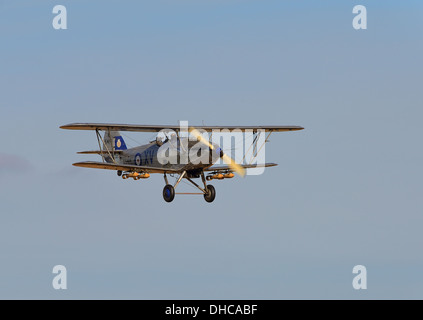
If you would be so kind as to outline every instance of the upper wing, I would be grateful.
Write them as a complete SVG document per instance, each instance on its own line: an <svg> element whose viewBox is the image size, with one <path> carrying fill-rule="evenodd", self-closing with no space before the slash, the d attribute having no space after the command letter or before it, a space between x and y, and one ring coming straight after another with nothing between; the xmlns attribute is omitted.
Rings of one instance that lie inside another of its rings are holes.
<svg viewBox="0 0 423 320"><path fill-rule="evenodd" d="M105 169L112 170L130 171L154 173L176 173L181 171L179 170L164 168L160 168L145 166L130 165L118 164L107 163L91 161L84 162L80 162L72 164L75 166L89 168Z"/></svg>
<svg viewBox="0 0 423 320"><path fill-rule="evenodd" d="M94 123L74 123L70 124L64 125L59 128L65 129L76 130L99 130L122 131L152 132L158 132L162 130L167 129L176 131L180 131L181 127L178 125L142 125L120 124ZM301 130L305 128L298 126L192 126L198 129L201 129L208 132L215 130L225 130L223 129L232 130L238 129L245 130L261 130L277 132Z"/></svg>
<svg viewBox="0 0 423 320"><path fill-rule="evenodd" d="M264 164L251 164L247 165L243 164L240 164L240 166L246 169L259 168L264 167L268 167L277 166L277 164L275 163L266 163ZM213 171L213 172L230 170L232 169L228 166L213 166L203 170L206 171Z"/></svg>

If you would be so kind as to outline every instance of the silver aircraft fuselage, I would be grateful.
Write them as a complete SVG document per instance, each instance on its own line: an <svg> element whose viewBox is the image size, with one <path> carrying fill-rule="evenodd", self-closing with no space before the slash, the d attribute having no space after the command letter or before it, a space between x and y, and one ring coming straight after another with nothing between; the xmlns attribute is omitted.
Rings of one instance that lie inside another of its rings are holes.
<svg viewBox="0 0 423 320"><path fill-rule="evenodd" d="M161 144L154 141L148 144L124 150L118 152L110 151L114 158L114 162L108 153L104 155L104 160L108 163L114 163L126 165L146 166L160 169L164 168L183 171L200 171L213 165L220 157L221 148L213 143L214 151L195 141L189 141L186 137L172 141L168 140ZM203 155L200 160L199 156L194 163L191 161L194 155L200 156L202 151ZM167 164L165 158L168 160Z"/></svg>

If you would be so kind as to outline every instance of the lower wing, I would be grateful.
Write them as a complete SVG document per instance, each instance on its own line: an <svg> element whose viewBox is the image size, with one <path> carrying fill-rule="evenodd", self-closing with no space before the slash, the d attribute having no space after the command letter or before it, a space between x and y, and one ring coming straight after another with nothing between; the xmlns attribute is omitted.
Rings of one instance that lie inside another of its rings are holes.
<svg viewBox="0 0 423 320"><path fill-rule="evenodd" d="M277 166L277 164L275 163L267 163L263 164L255 164L243 165L241 164L240 166L246 169L251 169L255 168L268 167ZM203 170L206 171L211 171L215 172L224 171L231 171L231 168L228 166L213 166Z"/></svg>
<svg viewBox="0 0 423 320"><path fill-rule="evenodd" d="M181 171L179 170L167 168L161 168L145 166L130 165L120 164L107 163L91 161L82 162L75 163L72 165L79 167L91 168L104 169L112 170L131 171L138 172L159 173L176 173Z"/></svg>

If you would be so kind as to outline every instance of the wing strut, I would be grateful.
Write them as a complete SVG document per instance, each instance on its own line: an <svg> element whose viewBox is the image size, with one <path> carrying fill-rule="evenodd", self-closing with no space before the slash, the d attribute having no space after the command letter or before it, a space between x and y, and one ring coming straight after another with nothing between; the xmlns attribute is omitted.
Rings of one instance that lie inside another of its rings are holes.
<svg viewBox="0 0 423 320"><path fill-rule="evenodd" d="M254 154L254 157L250 160L250 164L254 163L253 162L257 157L261 150L265 144L266 143L267 143L270 136L272 132L273 131L269 131L269 132L265 140L258 150L257 152L257 149L258 135L257 138L255 141L255 146L254 148L256 152L255 152L255 156L253 151L252 157ZM260 136L260 131L259 134Z"/></svg>
<svg viewBox="0 0 423 320"><path fill-rule="evenodd" d="M250 145L248 149L244 154L244 156L241 162L242 163L244 163L244 161L247 155L250 151L251 147L253 147L253 149L250 160L250 164L252 164L255 159L256 159L258 155L265 143L267 143L271 134L273 131L274 130L270 130L265 140L258 150L257 149L257 144L261 133L265 131L261 130L259 132L255 131L255 135L253 141Z"/></svg>
<svg viewBox="0 0 423 320"><path fill-rule="evenodd" d="M94 130L96 131L97 140L99 145L100 151L103 151L101 147L100 140L103 142L103 146L105 146L105 147L113 162L113 163L117 165L117 162L115 161L114 152L113 155L111 153L107 146L107 145L104 141L100 133L99 134L99 129ZM102 156L102 159L104 163L104 156ZM110 137L110 134L109 135Z"/></svg>
<svg viewBox="0 0 423 320"><path fill-rule="evenodd" d="M99 147L100 152L101 152L103 151L100 143L99 133L98 129L94 130L96 131L96 135ZM102 154L102 161L104 164L104 158Z"/></svg>

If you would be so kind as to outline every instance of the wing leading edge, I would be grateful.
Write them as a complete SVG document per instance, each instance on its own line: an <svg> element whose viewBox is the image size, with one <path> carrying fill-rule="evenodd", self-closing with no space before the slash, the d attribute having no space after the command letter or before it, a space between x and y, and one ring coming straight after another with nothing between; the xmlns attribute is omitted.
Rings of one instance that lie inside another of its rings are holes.
<svg viewBox="0 0 423 320"><path fill-rule="evenodd" d="M179 125L142 125L120 124L96 123L72 123L60 127L61 129L76 130L99 130L122 131L147 132L157 132L168 129L170 130L179 131L181 129ZM233 130L237 129L246 130L261 130L277 132L290 131L295 131L305 129L300 126L189 126L195 128L204 130L208 132L215 130Z"/></svg>
<svg viewBox="0 0 423 320"><path fill-rule="evenodd" d="M176 173L181 171L179 170L164 168L160 168L145 166L128 165L107 163L91 161L87 161L85 162L78 162L73 164L74 166L87 168L106 169L110 170L133 171L138 172L159 173Z"/></svg>
<svg viewBox="0 0 423 320"><path fill-rule="evenodd" d="M245 169L252 169L257 168L268 167L277 166L277 164L275 163L266 163L264 164L252 164L246 165L242 164L239 166L241 166ZM203 170L206 171L210 171L214 172L223 171L231 171L231 168L228 166L213 166Z"/></svg>

